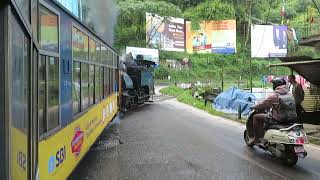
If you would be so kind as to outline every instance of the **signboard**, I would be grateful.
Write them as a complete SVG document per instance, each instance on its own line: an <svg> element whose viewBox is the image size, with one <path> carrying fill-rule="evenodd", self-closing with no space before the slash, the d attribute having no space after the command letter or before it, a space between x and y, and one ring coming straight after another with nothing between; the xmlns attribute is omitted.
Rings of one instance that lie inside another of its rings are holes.
<svg viewBox="0 0 320 180"><path fill-rule="evenodd" d="M157 49L140 48L137 47L126 47L126 54L129 54L131 52L134 59L136 59L137 54L138 55L142 55L144 58L144 60L147 60L155 62L157 64L159 64L159 50Z"/></svg>
<svg viewBox="0 0 320 180"><path fill-rule="evenodd" d="M222 20L220 21L205 21L201 22L199 30L192 30L190 21L186 22L186 46L187 52L192 53L196 52L199 53L209 53L232 54L236 54L236 20Z"/></svg>
<svg viewBox="0 0 320 180"><path fill-rule="evenodd" d="M273 25L252 25L251 28L251 57L269 58L272 57L286 57L287 55L287 26Z"/></svg>
<svg viewBox="0 0 320 180"><path fill-rule="evenodd" d="M159 16L156 14L146 13L146 36L147 46L151 48L156 48L161 49L167 51L184 51L185 47L185 26L184 19L171 17L163 17Z"/></svg>

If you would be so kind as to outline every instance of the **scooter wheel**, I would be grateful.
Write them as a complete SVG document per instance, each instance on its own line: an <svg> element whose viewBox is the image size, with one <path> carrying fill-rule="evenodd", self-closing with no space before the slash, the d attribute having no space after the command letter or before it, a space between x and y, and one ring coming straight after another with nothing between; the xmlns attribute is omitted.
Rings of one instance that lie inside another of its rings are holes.
<svg viewBox="0 0 320 180"><path fill-rule="evenodd" d="M247 146L252 147L254 146L254 144L249 142L249 135L247 130L245 130L244 133L244 139Z"/></svg>
<svg viewBox="0 0 320 180"><path fill-rule="evenodd" d="M283 160L284 164L288 166L292 166L296 165L297 161L298 161L298 157L296 153L291 152L287 154L286 155L286 156Z"/></svg>

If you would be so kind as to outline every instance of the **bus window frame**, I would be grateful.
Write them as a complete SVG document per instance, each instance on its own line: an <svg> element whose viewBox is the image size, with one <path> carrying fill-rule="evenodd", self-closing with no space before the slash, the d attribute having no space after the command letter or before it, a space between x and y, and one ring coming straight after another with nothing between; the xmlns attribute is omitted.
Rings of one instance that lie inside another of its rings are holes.
<svg viewBox="0 0 320 180"><path fill-rule="evenodd" d="M38 5L39 12L42 7L46 8L56 15L58 16L58 53L45 50L41 49L40 41L39 44L40 47L39 52L39 56L45 56L46 61L47 62L48 57L51 57L58 58L59 66L59 73L58 71L59 77L59 109L58 107L59 113L59 125L53 129L49 130L42 134L39 134L39 141L41 141L51 136L56 133L61 129L62 129L61 112L61 60L60 56L61 46L60 40L61 42L61 17L60 12L47 3L43 0L39 0L39 7ZM46 84L46 107L48 107L48 83L47 83ZM46 62L46 82L48 79L48 65ZM39 22L38 31L40 30L41 26L40 20ZM48 119L48 114L46 111L46 122ZM40 33L38 33L38 40L40 40ZM37 96L39 95L37 90ZM47 124L47 130L48 128L48 122ZM39 123L39 118L38 120L38 125ZM40 19L39 15L38 16Z"/></svg>
<svg viewBox="0 0 320 180"><path fill-rule="evenodd" d="M96 93L96 75L97 69L98 69L102 68L104 72L104 68L115 68L111 65L108 65L103 63L102 56L102 47L104 47L112 53L118 56L118 54L111 48L109 46L98 39L90 32L84 28L80 26L75 22L71 22L71 42L73 42L73 36L74 38L73 32L73 28L75 28L81 32L85 35L88 36L88 55L89 59L87 60L83 60L75 59L73 54L72 45L71 48L72 60L72 64L75 62L79 62L80 64L84 63L89 64L89 68L91 64L92 65L94 66L94 103L86 108L84 110L81 106L80 110L81 109L79 113L75 114L71 113L73 118L70 123L74 121L85 114L86 113L92 108L96 107L95 106L111 96L111 94L108 94L108 95L104 97L103 90L103 88L101 94L103 98L99 97L97 102L96 98L97 94ZM90 55L90 39L99 44L100 46L100 61L92 61ZM72 83L73 81L73 71L71 71ZM103 86L103 80L99 80L102 82L102 88ZM80 99L82 98L81 96Z"/></svg>
<svg viewBox="0 0 320 180"><path fill-rule="evenodd" d="M4 19L3 24L4 22L4 29L3 34L7 37L4 37L5 41L3 45L4 45L4 57L3 61L5 71L3 71L6 75L4 85L5 83L5 101L4 103L7 108L4 113L5 119L7 121L5 124L5 143L5 152L6 152L4 168L5 174L7 177L11 177L12 170L11 167L11 161L12 147L11 145L12 139L10 135L13 120L11 115L12 111L11 105L12 101L12 81L11 83L12 74L11 70L12 66L11 59L12 61L12 37L13 31L11 23L13 18L16 20L24 34L24 38L28 38L29 42L29 50L28 59L29 65L28 72L29 70L28 77L29 83L28 87L29 91L28 100L29 111L28 116L27 132L18 128L22 133L26 134L28 143L27 151L27 178L30 178L32 175L32 162L31 164L33 154L32 153L31 143L33 143L32 135L31 131L33 118L32 110L33 106L32 97L33 84L32 78L33 68L31 62L33 62L33 44L32 35L30 32L30 26L26 26L25 18L21 14L20 10L13 3L13 8L9 5L3 9ZM1 173L0 177L3 175Z"/></svg>
<svg viewBox="0 0 320 180"><path fill-rule="evenodd" d="M0 101L1 99L0 108L4 107L3 108L0 112L4 112L1 115L2 119L0 120L1 128L1 135L0 140L1 138L0 156L3 160L0 164L0 179L8 179L10 175L10 170L9 166L11 149L10 148L10 130L9 132L11 120L9 119L10 115L10 111L3 109L5 107L9 107L9 95L11 92L6 90L7 86L9 90L9 81L5 81L6 77L5 77L9 72L9 61L10 55L8 45L9 47L9 39L12 39L9 36L10 31L9 28L10 27L9 23L9 13L11 13L10 6L5 4L1 7L4 8L0 12L0 29L3 33L0 36L0 58L3 58L3 61L0 62L1 66L1 70L3 70L0 75L1 82L3 89L0 90L1 94ZM6 121L9 120L10 122Z"/></svg>

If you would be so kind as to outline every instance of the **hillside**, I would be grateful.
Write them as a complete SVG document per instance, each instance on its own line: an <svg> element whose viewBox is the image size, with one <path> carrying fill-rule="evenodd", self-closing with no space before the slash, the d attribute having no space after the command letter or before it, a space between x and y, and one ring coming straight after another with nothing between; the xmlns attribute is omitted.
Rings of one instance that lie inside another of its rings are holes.
<svg viewBox="0 0 320 180"><path fill-rule="evenodd" d="M237 54L225 56L214 54L192 54L168 52L161 51L160 55L160 59L180 60L184 58L190 59L192 63L192 68L188 70L177 71L168 69L167 65L162 65L156 72L157 79L164 79L168 76L171 76L173 81L193 81L197 80L202 81L210 80L217 81L221 81L223 72L224 81L228 81L232 84L242 78L242 84L247 84L250 79L250 58L252 61L252 74L255 84L259 85L260 78L264 75L286 75L291 72L286 68L276 68L270 69L266 67L270 63L280 62L276 59L251 59L250 49L251 47L251 36L250 28L252 24L282 24L295 29L298 39L308 35L310 23L319 23L312 20L320 16L312 1L308 0L275 1L271 0L257 0L253 1L249 0L153 0L118 0L119 13L117 25L115 29L115 46L120 52L124 52L125 46L146 47L146 23L145 12L155 13L164 17L180 17L192 21L194 28L197 29L197 23L203 21L232 19L236 19L237 23L236 27L237 31ZM298 47L297 42L290 42L288 55L292 56L307 55L315 58L320 57L312 48ZM320 4L320 0L315 0L315 3Z"/></svg>
<svg viewBox="0 0 320 180"><path fill-rule="evenodd" d="M209 81L214 82L218 86L220 86L222 78L222 72L226 86L241 84L242 87L249 87L250 83L250 59L242 56L236 55L198 54L177 53L169 52L161 52L160 56L161 62L160 68L157 69L155 73L157 79L164 81L167 81L167 77L171 75L171 82L186 82L205 81ZM258 87L262 86L261 80L263 75L288 75L291 71L287 68L280 67L274 68L269 68L267 67L269 63L274 63L281 62L278 60L272 60L268 61L263 59L252 59L252 73L254 85ZM171 68L168 68L164 60L167 59L182 59L186 57L191 61L191 68L179 70ZM242 80L239 82L240 78Z"/></svg>

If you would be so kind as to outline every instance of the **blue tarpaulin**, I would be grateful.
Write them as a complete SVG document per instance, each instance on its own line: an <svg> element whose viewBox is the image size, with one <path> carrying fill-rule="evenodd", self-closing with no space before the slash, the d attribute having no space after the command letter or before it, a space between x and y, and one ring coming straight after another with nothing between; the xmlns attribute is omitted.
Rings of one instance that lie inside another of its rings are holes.
<svg viewBox="0 0 320 180"><path fill-rule="evenodd" d="M213 108L219 111L221 111L227 113L238 113L239 109L240 105L241 107L241 114L243 115L247 115L250 111L250 107L253 106L255 101L256 101L256 97L251 93L238 89L240 88L235 87L231 87L231 88L224 92L223 92L216 97L213 103Z"/></svg>

